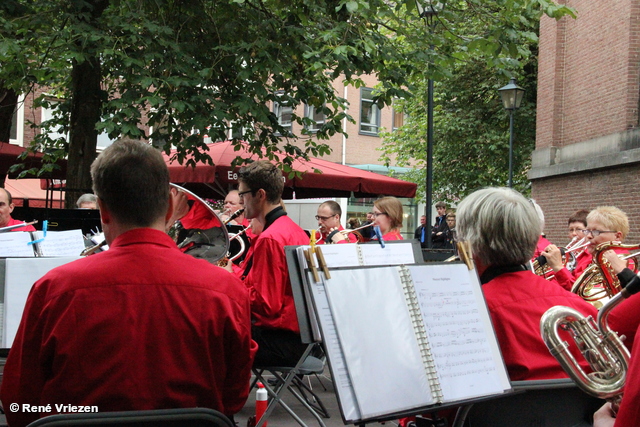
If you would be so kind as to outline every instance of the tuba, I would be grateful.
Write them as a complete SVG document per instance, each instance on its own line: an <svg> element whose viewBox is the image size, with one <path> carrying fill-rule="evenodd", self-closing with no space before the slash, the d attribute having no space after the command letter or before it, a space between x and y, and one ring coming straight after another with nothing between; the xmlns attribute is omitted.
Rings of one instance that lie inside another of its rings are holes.
<svg viewBox="0 0 640 427"><path fill-rule="evenodd" d="M625 299L636 293L640 290L640 277L636 276L625 288L606 303L598 313L596 323L591 316L586 317L573 308L562 306L555 306L546 311L542 317L540 323L541 334L544 341L551 353L558 361L565 371L584 392L611 402L613 410L617 412L622 396L622 391L626 378L630 355L622 341L625 337L620 337L608 327L608 316L612 309ZM569 344L558 335L559 330L568 331L580 352L591 367L592 372L586 373L580 366L569 350Z"/></svg>
<svg viewBox="0 0 640 427"><path fill-rule="evenodd" d="M190 191L175 184L171 183L171 192L174 199L174 210L173 215L168 224L166 231L181 251L194 257L204 259L210 263L215 264L227 254L229 247L229 236L226 228L211 205ZM81 256L91 255L106 245L106 240L103 241L82 251Z"/></svg>
<svg viewBox="0 0 640 427"><path fill-rule="evenodd" d="M604 256L604 252L610 249L617 249L636 250L640 249L640 245L626 245L619 242L605 242L596 247L593 254L593 261L577 279L572 288L572 292L577 294L587 301L598 307L621 291L621 286L616 274L614 274L610 265ZM634 271L638 269L638 256L640 252L636 252L628 254L620 254L619 257L624 260L633 260L634 264Z"/></svg>

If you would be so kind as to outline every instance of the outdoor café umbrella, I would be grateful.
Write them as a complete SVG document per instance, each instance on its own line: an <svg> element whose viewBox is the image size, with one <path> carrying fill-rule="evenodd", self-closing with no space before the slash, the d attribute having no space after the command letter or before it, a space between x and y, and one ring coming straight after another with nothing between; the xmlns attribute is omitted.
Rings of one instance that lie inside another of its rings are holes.
<svg viewBox="0 0 640 427"><path fill-rule="evenodd" d="M307 161L299 159L293 161L292 168L301 174L286 177L284 197L291 198L295 195L296 199L331 197L375 197L384 195L410 198L415 196L417 184L316 158L311 158ZM233 160L239 156L245 159L259 160L258 156L248 151L246 143L241 143L241 149L236 151L231 140L207 144L208 149L207 154L212 158L213 165L198 161L194 167L181 164L176 160L170 160L173 154L165 156L172 182L180 184L204 184L220 194L224 195L230 187L237 184L237 172L240 167L232 167ZM279 159L286 157L286 153L277 153Z"/></svg>

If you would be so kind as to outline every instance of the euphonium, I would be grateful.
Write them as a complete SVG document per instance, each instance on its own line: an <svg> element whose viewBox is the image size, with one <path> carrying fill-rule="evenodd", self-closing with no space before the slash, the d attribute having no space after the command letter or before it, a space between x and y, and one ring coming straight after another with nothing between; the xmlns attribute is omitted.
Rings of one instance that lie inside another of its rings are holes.
<svg viewBox="0 0 640 427"><path fill-rule="evenodd" d="M246 245L244 241L241 237L251 226L247 226L237 233L235 234L229 234L229 245L236 239L240 247L235 254L231 254L230 249L225 257L218 261L218 266L223 267L227 265L230 261L232 262L238 258L244 253L246 249Z"/></svg>
<svg viewBox="0 0 640 427"><path fill-rule="evenodd" d="M622 398L622 389L624 385L630 357L629 352L622 342L623 338L609 328L608 317L611 310L626 298L640 290L640 279L637 275L624 289L605 304L599 312L596 324L591 316L586 317L573 308L562 306L555 306L546 311L541 319L540 324L542 338L552 354L558 361L567 373L583 391L594 396L610 401L615 413ZM591 367L592 372L586 373L580 366L569 350L569 344L560 337L558 333L560 329L569 332L579 350Z"/></svg>
<svg viewBox="0 0 640 427"><path fill-rule="evenodd" d="M609 263L604 257L604 253L610 249L617 249L636 250L640 249L640 245L626 245L619 242L605 242L596 247L593 254L593 261L577 279L572 288L572 292L577 294L587 301L597 305L602 303L620 292L621 286L617 277L613 272ZM634 270L638 269L638 260L636 259L640 252L636 252L629 254L620 254L619 257L624 260L634 259Z"/></svg>

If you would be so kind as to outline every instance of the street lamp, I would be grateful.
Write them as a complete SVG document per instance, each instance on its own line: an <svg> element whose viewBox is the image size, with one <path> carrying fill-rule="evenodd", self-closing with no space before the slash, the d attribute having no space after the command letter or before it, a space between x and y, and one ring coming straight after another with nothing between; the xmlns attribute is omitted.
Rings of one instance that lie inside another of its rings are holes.
<svg viewBox="0 0 640 427"><path fill-rule="evenodd" d="M426 196L425 201L426 205L425 209L426 223L429 227L432 225L432 214L433 174L432 175L433 162L433 79L429 76L428 83L428 91L427 96L428 100L427 107L427 147ZM429 0L416 0L416 5L420 18L424 18L431 34L437 23L434 19L444 7L442 3ZM432 248L432 238L430 230L426 233L427 241L427 248ZM432 44L429 49L434 49Z"/></svg>
<svg viewBox="0 0 640 427"><path fill-rule="evenodd" d="M498 90L502 99L504 108L509 111L510 117L510 128L509 151L509 166L508 187L513 188L513 146L514 124L514 113L520 106L525 90L517 85L515 82L515 78L511 77L509 84L503 87Z"/></svg>

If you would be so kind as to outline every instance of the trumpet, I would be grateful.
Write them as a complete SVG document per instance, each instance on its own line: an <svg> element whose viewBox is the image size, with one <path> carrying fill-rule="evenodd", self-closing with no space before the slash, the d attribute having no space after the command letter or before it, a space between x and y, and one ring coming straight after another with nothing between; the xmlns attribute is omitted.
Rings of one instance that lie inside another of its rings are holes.
<svg viewBox="0 0 640 427"><path fill-rule="evenodd" d="M602 243L595 248L593 255L593 261L577 279L572 288L572 292L577 294L587 301L597 306L601 305L606 301L621 291L621 286L618 278L613 272L609 262L604 257L604 253L610 249L617 249L636 250L640 249L640 245L627 245L614 241ZM640 251L631 253L617 255L623 260L627 260L632 259L635 265L634 270L638 268L638 258Z"/></svg>
<svg viewBox="0 0 640 427"><path fill-rule="evenodd" d="M589 245L585 237L577 241L575 237L565 248L559 248L563 258L563 265L568 268L573 265L575 269L576 260L578 255L574 253L585 248ZM531 268L534 273L548 280L552 280L555 276L553 270L548 266L546 257L544 255L540 255L531 261Z"/></svg>
<svg viewBox="0 0 640 427"><path fill-rule="evenodd" d="M347 237L350 233L354 233L357 238L357 242L359 242L359 243L364 241L363 235L358 231L369 227L375 226L374 225L373 221L372 223L361 226L354 229L348 229L337 231ZM330 233L328 237L327 235L327 239L331 244L331 237L333 237L334 236Z"/></svg>
<svg viewBox="0 0 640 427"><path fill-rule="evenodd" d="M592 316L585 317L575 309L563 306L555 306L546 311L540 320L541 335L550 352L558 361L566 372L583 391L594 396L610 401L614 412L618 410L622 397L622 391L626 378L630 355L622 341L625 337L620 337L616 332L611 330L608 324L608 317L613 308L627 298L640 290L640 277L636 276L629 282L625 288L606 303L599 312L595 324ZM569 345L557 334L560 329L569 331L579 350L591 367L592 372L586 373L580 366L572 354L568 351Z"/></svg>

